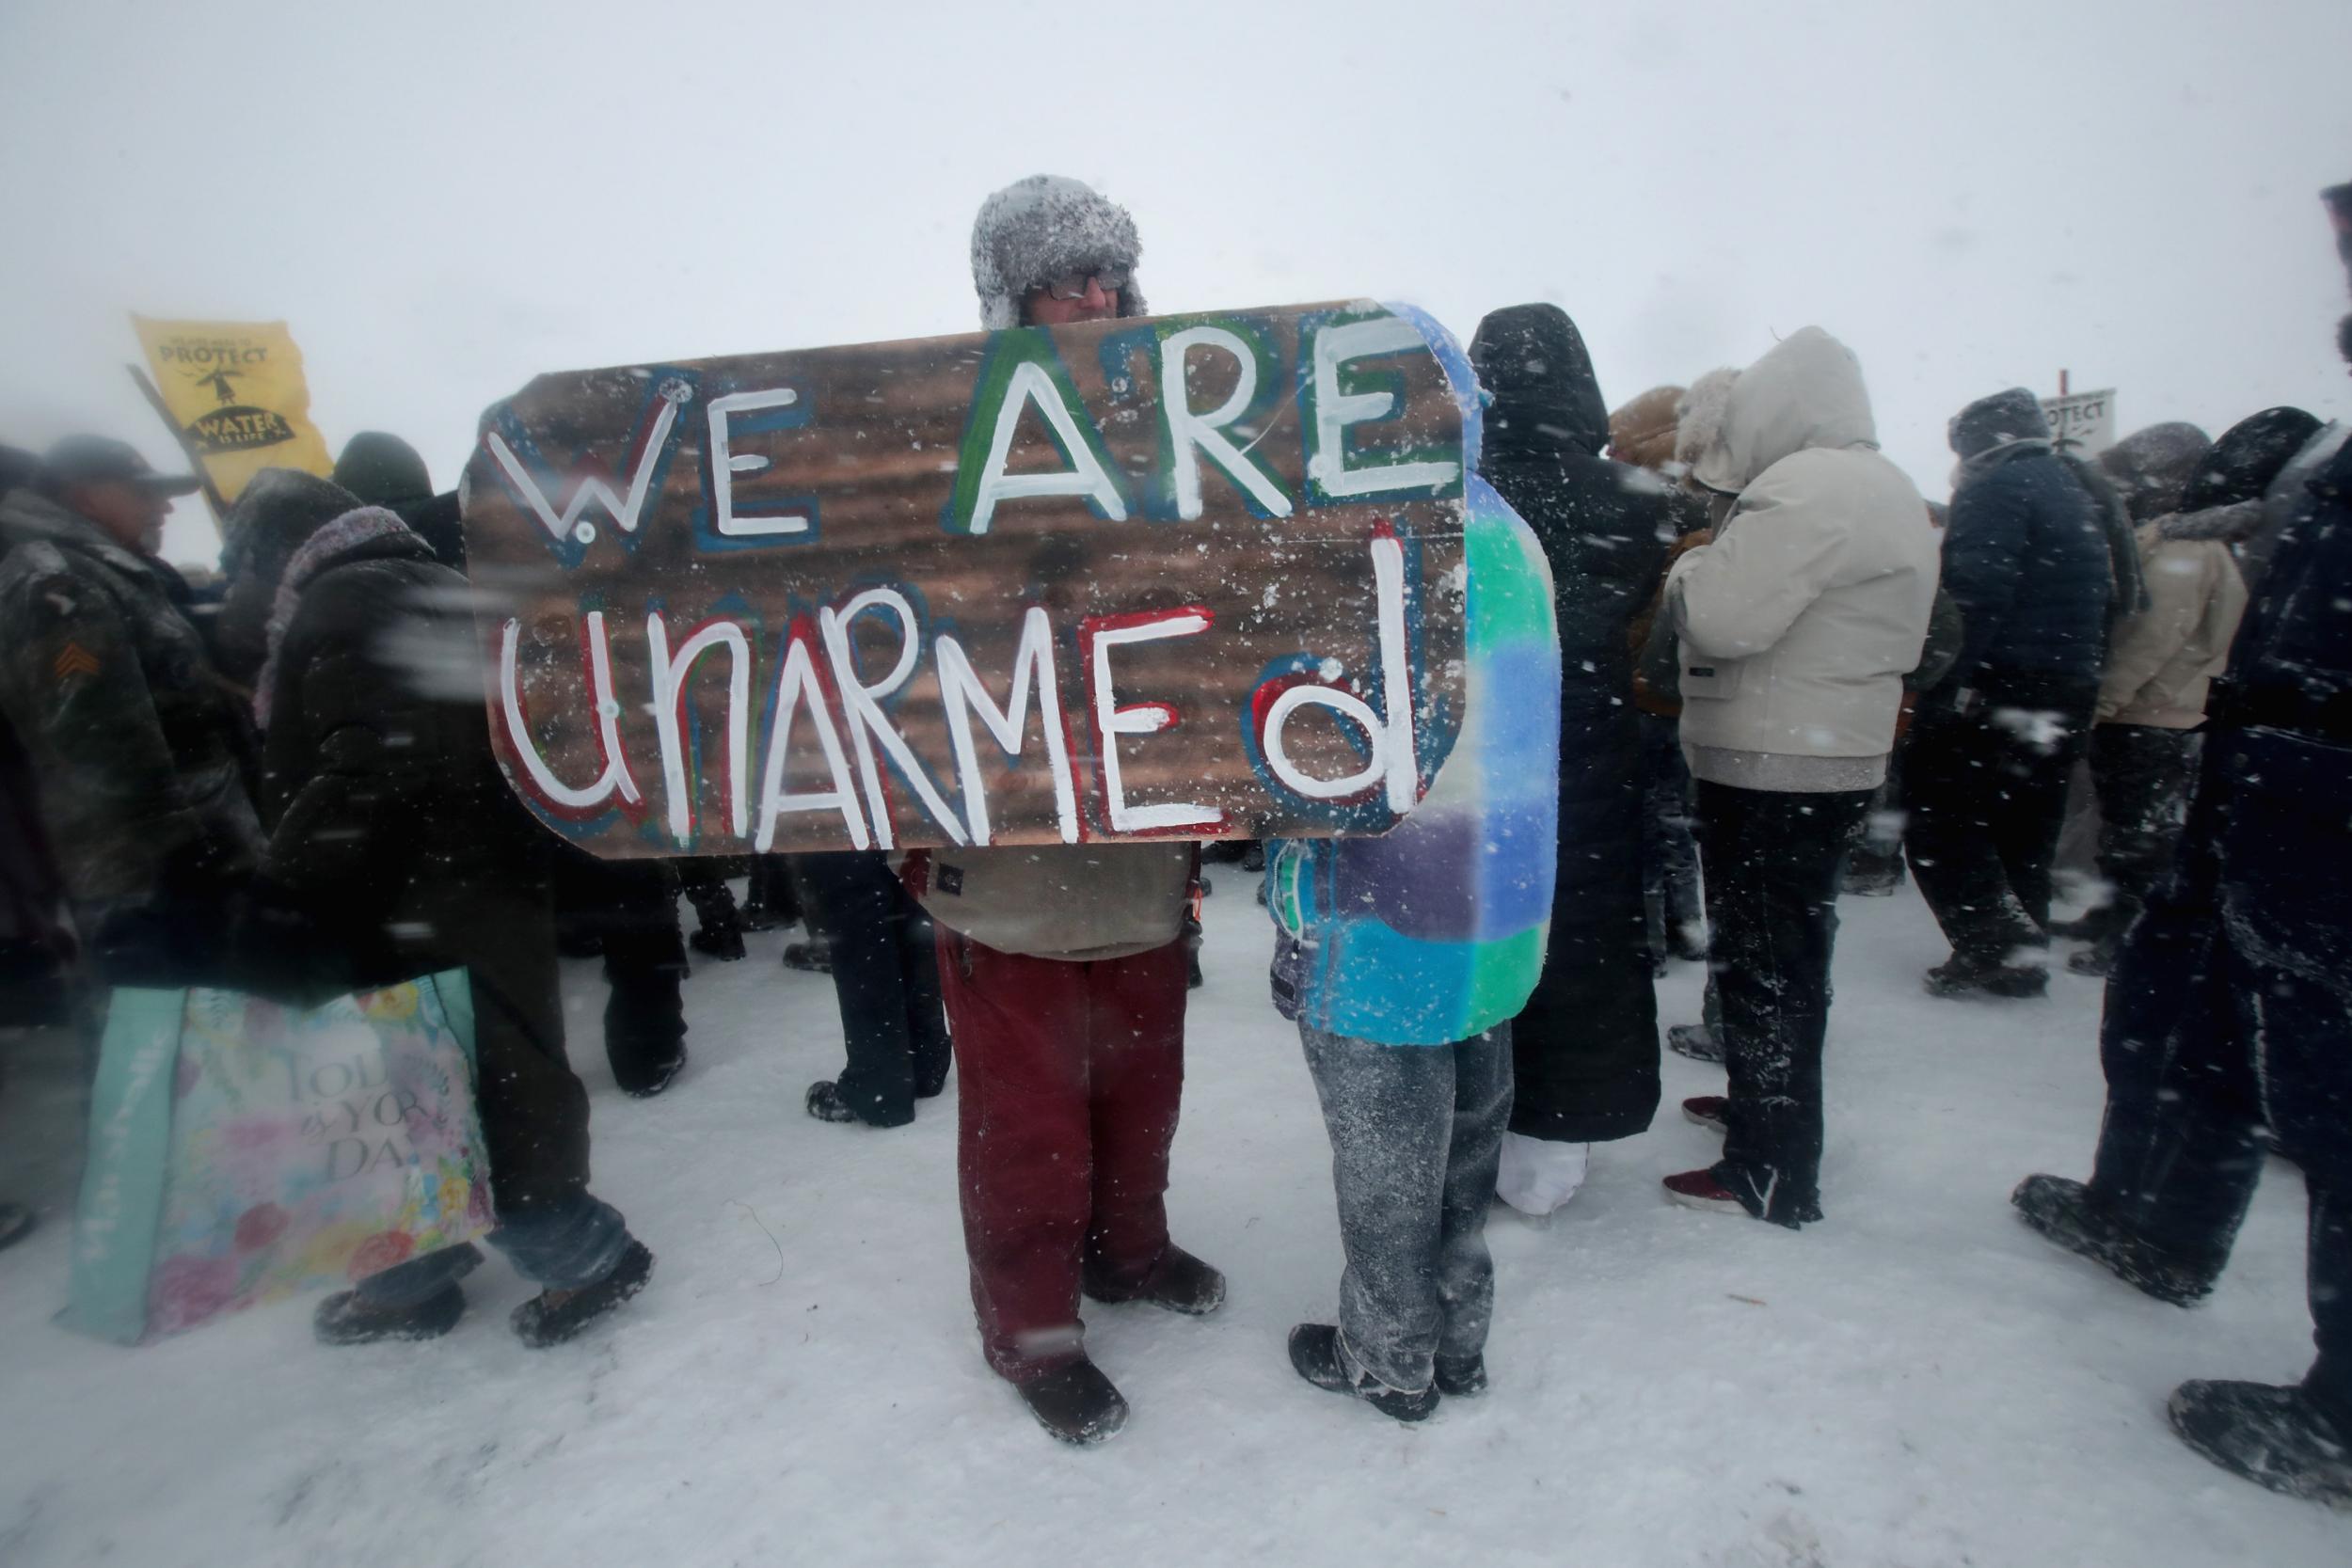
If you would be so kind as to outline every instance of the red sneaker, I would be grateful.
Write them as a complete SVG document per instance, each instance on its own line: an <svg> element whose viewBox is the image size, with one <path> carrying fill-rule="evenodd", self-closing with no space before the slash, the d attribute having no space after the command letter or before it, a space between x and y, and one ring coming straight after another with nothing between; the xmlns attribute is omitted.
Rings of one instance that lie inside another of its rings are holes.
<svg viewBox="0 0 2352 1568"><path fill-rule="evenodd" d="M1682 1109L1686 1118L1696 1124L1722 1132L1728 1132L1726 1112L1728 1101L1726 1096L1697 1096L1682 1101Z"/></svg>
<svg viewBox="0 0 2352 1568"><path fill-rule="evenodd" d="M1696 1169L1663 1178L1661 1183L1670 1201L1697 1210L1740 1214L1747 1212L1740 1200L1730 1190L1724 1186L1706 1169Z"/></svg>

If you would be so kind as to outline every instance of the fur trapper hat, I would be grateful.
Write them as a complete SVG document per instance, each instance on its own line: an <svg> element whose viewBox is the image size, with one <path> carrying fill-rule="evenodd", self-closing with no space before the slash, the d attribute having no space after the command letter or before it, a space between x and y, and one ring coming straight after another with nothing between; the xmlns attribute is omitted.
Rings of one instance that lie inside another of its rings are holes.
<svg viewBox="0 0 2352 1568"><path fill-rule="evenodd" d="M1018 181L985 198L976 218L971 242L972 267L984 328L993 331L1019 326L1025 293L1056 277L1091 268L1123 269L1130 277L1120 296L1120 316L1137 317L1149 313L1134 274L1140 256L1140 241L1131 214L1084 183L1066 177L1040 174Z"/></svg>

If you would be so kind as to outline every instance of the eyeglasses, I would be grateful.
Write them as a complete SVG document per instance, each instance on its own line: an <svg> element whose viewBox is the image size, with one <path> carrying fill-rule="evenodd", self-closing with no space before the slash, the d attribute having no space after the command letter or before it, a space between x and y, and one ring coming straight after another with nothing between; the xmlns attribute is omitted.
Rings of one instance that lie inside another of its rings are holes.
<svg viewBox="0 0 2352 1568"><path fill-rule="evenodd" d="M1043 286L1047 293L1056 300L1072 301L1086 297L1089 282L1100 286L1106 293L1125 289L1130 280L1130 272L1124 268L1102 268L1077 272L1047 281Z"/></svg>

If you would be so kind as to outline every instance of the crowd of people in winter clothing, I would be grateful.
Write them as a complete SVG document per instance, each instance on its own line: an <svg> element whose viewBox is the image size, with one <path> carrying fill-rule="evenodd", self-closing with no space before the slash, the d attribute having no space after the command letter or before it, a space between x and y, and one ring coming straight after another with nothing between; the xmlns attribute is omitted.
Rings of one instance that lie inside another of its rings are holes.
<svg viewBox="0 0 2352 1568"><path fill-rule="evenodd" d="M1343 1259L1333 1317L1291 1331L1299 1377L1406 1422L1484 1389L1495 1277L1483 1232L1492 1201L1547 1214L1582 1182L1593 1147L1645 1132L1661 1097L1655 977L1676 960L1708 964L1705 1015L1668 1029L1673 1049L1723 1066L1725 1087L1680 1107L1724 1138L1718 1162L1663 1179L1673 1202L1797 1229L1827 1216L1822 1084L1838 899L1915 880L1952 950L1924 979L1931 996L2008 1002L2043 994L2053 937L2079 939L2072 967L2110 977L2100 1049L2110 1095L2089 1182L2031 1175L2013 1200L2027 1224L2161 1300L2193 1304L2222 1269L2269 1147L2306 1172L2317 1359L2302 1385L2185 1384L2170 1416L2198 1451L2268 1486L2352 1505L2352 917L2339 893L2352 775L2352 463L2343 428L2272 407L2209 439L2192 425L2153 425L2090 460L2061 448L2029 391L1994 391L1952 417L1950 499L1931 503L1881 451L1862 363L1836 336L1806 325L1749 363L1609 406L1577 325L1551 304L1491 312L1463 352L1432 322L1423 328L1463 393L1469 622L1460 736L1421 805L1388 834L1248 845L1273 927L1270 1003L1296 1027L1328 1133ZM470 975L497 1247L542 1289L513 1320L529 1345L573 1338L646 1284L654 1255L590 1182L589 1099L567 1059L558 956L602 958L606 1051L623 1091L663 1094L685 1072L688 955L740 960L744 930L805 921L787 961L833 976L847 1060L804 1097L818 1121L890 1129L958 1077L959 1194L981 1354L1052 1433L1083 1445L1117 1433L1128 1407L1086 1348L1083 1299L1214 1313L1226 1279L1170 1236L1165 1195L1180 1108L1204 847L1168 841L761 856L748 864L595 861L539 828L502 781L489 743L458 506L404 441L355 436L330 477L265 471L224 516L220 581L197 585L157 558L169 501L197 486L102 436L0 457L1 1023L97 1027L109 986L210 984L308 1002L457 967ZM1082 182L1036 175L987 198L971 234L981 325L992 330L1144 315L1133 217ZM468 1245L408 1259L321 1304L315 1331L334 1345L446 1334L479 1255ZM2085 763L2097 815L2098 896L2076 922L2053 919L2071 781ZM2351 269L2352 185L2327 196ZM0 1205L0 1246L31 1217Z"/></svg>

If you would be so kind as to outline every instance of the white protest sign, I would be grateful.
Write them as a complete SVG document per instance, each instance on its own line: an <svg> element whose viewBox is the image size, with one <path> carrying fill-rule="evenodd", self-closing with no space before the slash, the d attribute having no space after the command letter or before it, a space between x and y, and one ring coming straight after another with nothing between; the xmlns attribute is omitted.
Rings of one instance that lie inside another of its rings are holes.
<svg viewBox="0 0 2352 1568"><path fill-rule="evenodd" d="M2058 450L2086 458L2096 456L2115 442L2113 388L2041 400L2041 406L2051 427Z"/></svg>

